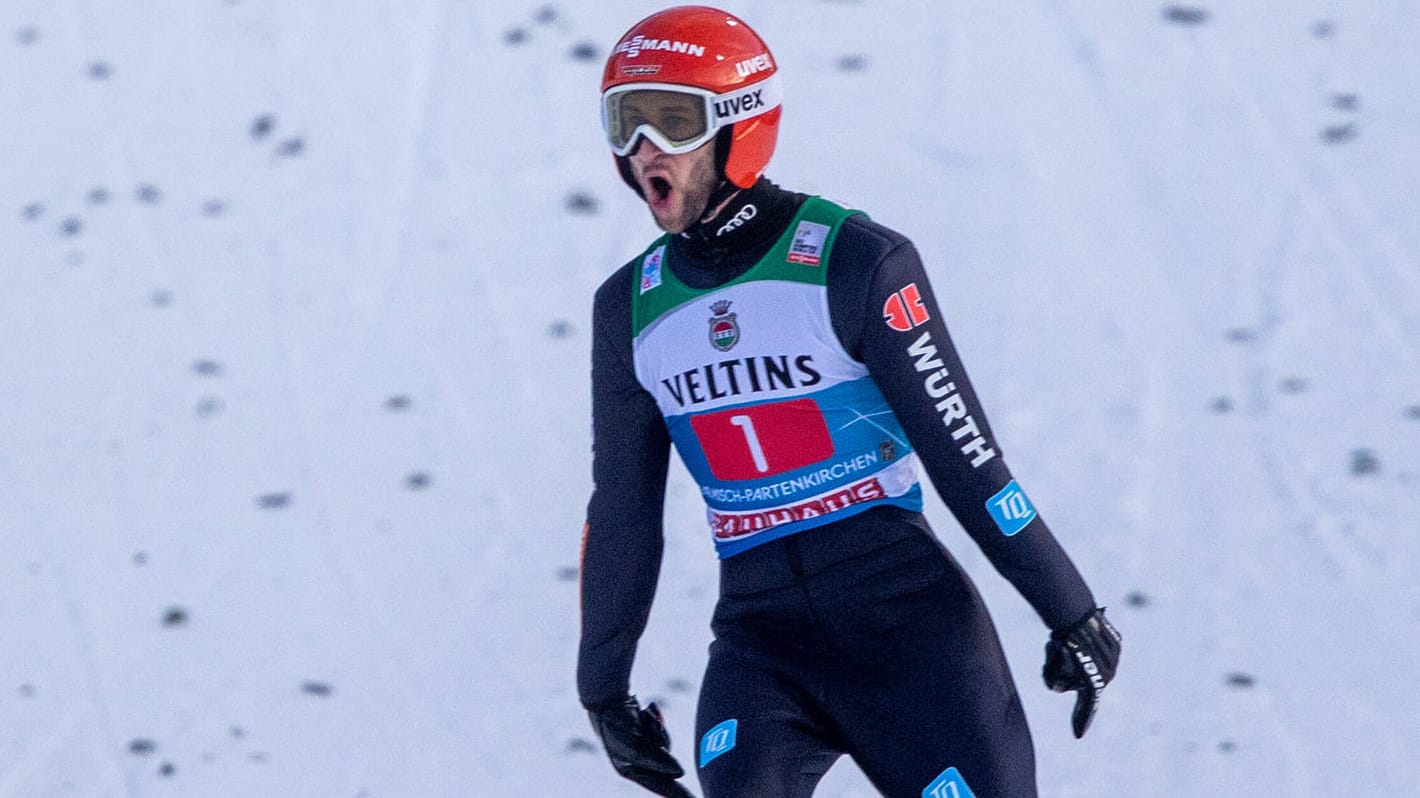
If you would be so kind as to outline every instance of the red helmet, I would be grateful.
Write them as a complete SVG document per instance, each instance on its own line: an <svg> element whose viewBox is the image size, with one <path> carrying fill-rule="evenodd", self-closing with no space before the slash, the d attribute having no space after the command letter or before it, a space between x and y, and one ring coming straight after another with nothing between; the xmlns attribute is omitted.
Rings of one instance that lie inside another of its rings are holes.
<svg viewBox="0 0 1420 798"><path fill-rule="evenodd" d="M603 124L624 177L629 176L624 158L634 152L644 136L666 152L685 152L703 145L725 130L719 154L724 177L740 188L751 187L763 172L775 148L782 106L776 65L767 46L751 28L732 14L705 6L679 6L648 16L625 33L606 62L601 86Z"/></svg>

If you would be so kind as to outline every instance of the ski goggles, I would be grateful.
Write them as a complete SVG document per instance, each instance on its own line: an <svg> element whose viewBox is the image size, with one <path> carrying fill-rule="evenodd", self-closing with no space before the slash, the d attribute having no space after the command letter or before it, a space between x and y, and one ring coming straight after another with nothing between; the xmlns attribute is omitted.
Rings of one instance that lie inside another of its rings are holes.
<svg viewBox="0 0 1420 798"><path fill-rule="evenodd" d="M762 81L719 94L707 90L675 84L637 83L614 87L604 92L602 100L602 122L614 155L627 156L635 151L643 137L667 154L684 154L709 142L724 126L755 117L779 106L782 100L779 77L775 74Z"/></svg>

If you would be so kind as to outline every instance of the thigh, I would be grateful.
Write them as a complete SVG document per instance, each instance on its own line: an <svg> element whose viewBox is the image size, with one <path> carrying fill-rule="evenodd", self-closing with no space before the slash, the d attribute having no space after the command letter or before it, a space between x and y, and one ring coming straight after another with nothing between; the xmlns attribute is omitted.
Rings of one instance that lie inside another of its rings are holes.
<svg viewBox="0 0 1420 798"><path fill-rule="evenodd" d="M894 574L902 589L868 588L858 606L863 608L862 644L854 647L858 654L835 690L834 716L843 732L849 752L886 798L967 798L1035 798L1034 751L1025 716L991 619L973 586L946 554L933 546L932 554L901 563Z"/></svg>
<svg viewBox="0 0 1420 798"><path fill-rule="evenodd" d="M807 798L840 753L822 719L811 690L793 664L746 645L719 639L712 645L697 712L697 748L694 761L705 798Z"/></svg>
<svg viewBox="0 0 1420 798"><path fill-rule="evenodd" d="M1014 694L990 711L955 703L956 697L918 697L917 709L876 730L874 741L853 750L854 759L884 798L1037 798L1033 747L1018 696Z"/></svg>

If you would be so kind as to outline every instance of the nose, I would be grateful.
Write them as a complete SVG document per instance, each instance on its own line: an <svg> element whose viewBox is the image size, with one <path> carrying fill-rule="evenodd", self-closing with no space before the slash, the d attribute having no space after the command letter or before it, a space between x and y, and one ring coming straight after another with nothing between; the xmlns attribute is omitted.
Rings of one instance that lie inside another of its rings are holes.
<svg viewBox="0 0 1420 798"><path fill-rule="evenodd" d="M650 160L665 153L645 136L639 136L639 140L631 157L641 160Z"/></svg>

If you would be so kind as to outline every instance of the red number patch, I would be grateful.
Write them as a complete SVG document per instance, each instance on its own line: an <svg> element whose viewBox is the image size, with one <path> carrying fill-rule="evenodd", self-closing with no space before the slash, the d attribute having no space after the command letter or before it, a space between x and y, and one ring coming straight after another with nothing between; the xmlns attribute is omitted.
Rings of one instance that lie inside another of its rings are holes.
<svg viewBox="0 0 1420 798"><path fill-rule="evenodd" d="M833 452L833 442L820 408L814 400L805 398L770 404L731 409L692 417L691 424L715 478L727 481L759 479L806 466L830 457Z"/></svg>

